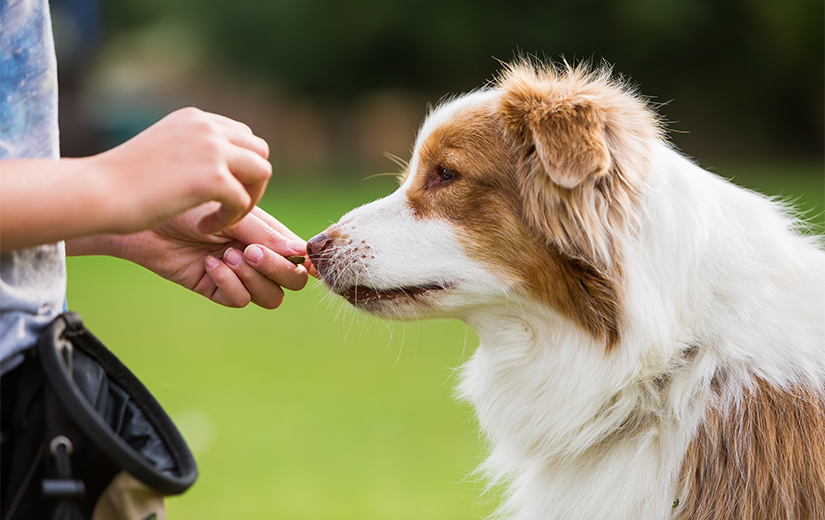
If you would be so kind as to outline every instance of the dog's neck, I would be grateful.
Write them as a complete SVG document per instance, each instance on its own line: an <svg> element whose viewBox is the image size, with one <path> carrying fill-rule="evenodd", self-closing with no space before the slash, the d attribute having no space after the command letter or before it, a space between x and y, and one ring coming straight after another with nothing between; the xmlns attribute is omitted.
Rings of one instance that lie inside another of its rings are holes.
<svg viewBox="0 0 825 520"><path fill-rule="evenodd" d="M474 310L464 321L478 332L481 344L463 370L460 394L474 405L479 422L491 442L490 456L481 467L493 483L508 484L512 491L502 513L521 519L574 518L668 518L678 497L677 477L688 445L715 395L735 395L756 376L780 387L803 386L821 390L825 376L825 350L822 345L825 280L822 276L825 257L815 248L800 243L813 241L793 234L781 212L764 199L734 188L664 148L662 174L651 187L637 234L621 244L624 260L623 302L624 320L621 342L611 349L554 310L514 298L493 307ZM687 225L677 216L699 212L702 217ZM758 231L767 238L750 237ZM666 196L676 190L680 198Z"/></svg>
<svg viewBox="0 0 825 520"><path fill-rule="evenodd" d="M501 313L487 312L465 321L479 334L481 342L477 351L466 367L462 393L475 405L480 421L496 440L499 434L523 437L518 444L524 447L526 457L531 449L539 449L541 457L549 461L568 461L582 455L594 445L606 441L603 437L632 419L640 399L638 359L627 359L628 351L606 352L604 344L551 310L522 304ZM647 408L658 406L653 397L647 397Z"/></svg>
<svg viewBox="0 0 825 520"><path fill-rule="evenodd" d="M491 442L491 455L482 467L493 482L513 484L511 489L552 500L553 507L537 510L536 515L549 510L559 511L558 518L640 518L661 516L675 501L675 461L681 458L691 430L676 427L668 413L655 377L639 379L638 362L622 351L606 354L603 344L550 310L521 305L510 305L507 312L484 311L464 321L477 331L482 343L464 368L460 394L474 405L479 422ZM635 475L649 475L649 483L634 490L623 487L622 471ZM514 494L510 499L512 512L519 511L518 518L534 518L523 504L537 505L535 500L523 500ZM582 490L589 490L590 497L581 497ZM591 512L583 515L582 510L592 506Z"/></svg>

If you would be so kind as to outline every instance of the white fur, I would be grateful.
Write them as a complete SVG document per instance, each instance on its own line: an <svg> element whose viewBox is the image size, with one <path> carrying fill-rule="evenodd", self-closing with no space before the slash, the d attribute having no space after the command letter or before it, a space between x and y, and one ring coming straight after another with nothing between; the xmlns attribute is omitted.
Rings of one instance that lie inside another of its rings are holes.
<svg viewBox="0 0 825 520"><path fill-rule="evenodd" d="M377 289L436 282L450 285L447 290L428 294L423 304L388 305L380 314L391 317L454 316L476 330L482 342L463 370L459 394L474 404L480 425L490 439L491 451L482 469L492 482L508 485L509 494L500 514L517 519L666 519L673 514L672 504L679 496L677 478L685 451L710 401L710 382L720 368L728 372L727 387L740 388L757 376L784 388L792 383L821 388L825 382L825 256L814 239L800 236L783 206L704 171L661 142L656 142L636 227L615 238L624 269L622 342L606 354L604 345L557 312L514 291L512 280L472 260L460 247L450 222L415 218L404 195L417 171L414 153L410 178L395 194L350 212L333 228L349 237L343 250L353 261L343 262L330 286L365 283ZM461 108L493 101L496 91L484 91L461 97L436 110L424 124L417 145ZM689 359L685 353L701 345ZM659 385L665 374L670 384Z"/></svg>

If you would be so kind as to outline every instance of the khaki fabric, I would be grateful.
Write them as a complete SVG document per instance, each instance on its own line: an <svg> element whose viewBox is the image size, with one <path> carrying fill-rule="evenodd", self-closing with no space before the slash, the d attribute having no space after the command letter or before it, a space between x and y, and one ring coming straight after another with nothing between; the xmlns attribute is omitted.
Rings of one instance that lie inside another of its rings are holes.
<svg viewBox="0 0 825 520"><path fill-rule="evenodd" d="M166 520L164 501L164 496L141 482L125 471L121 471L103 492L94 508L92 520Z"/></svg>

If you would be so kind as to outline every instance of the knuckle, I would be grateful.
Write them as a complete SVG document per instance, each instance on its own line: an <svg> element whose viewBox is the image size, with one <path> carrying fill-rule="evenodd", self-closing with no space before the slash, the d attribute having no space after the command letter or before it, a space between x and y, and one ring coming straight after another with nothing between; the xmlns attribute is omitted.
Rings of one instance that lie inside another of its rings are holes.
<svg viewBox="0 0 825 520"><path fill-rule="evenodd" d="M190 118L197 118L201 117L204 113L199 109L193 106L189 106L178 110L178 114Z"/></svg>
<svg viewBox="0 0 825 520"><path fill-rule="evenodd" d="M227 173L221 165L217 164L212 164L207 168L207 172L205 176L208 180L208 182L217 188L218 190L223 191L228 189L230 184Z"/></svg>
<svg viewBox="0 0 825 520"><path fill-rule="evenodd" d="M237 196L238 208L242 208L245 209L250 207L252 203L252 199L248 192L241 188L237 190Z"/></svg>
<svg viewBox="0 0 825 520"><path fill-rule="evenodd" d="M216 124L203 114L193 116L189 118L188 123L187 132L193 136L199 137L201 142L201 146L207 148L211 147L218 148L220 144Z"/></svg>
<svg viewBox="0 0 825 520"><path fill-rule="evenodd" d="M266 227L264 233L264 238L266 243L275 246L280 246L285 240L283 236L273 228L269 227Z"/></svg>
<svg viewBox="0 0 825 520"><path fill-rule="evenodd" d="M200 142L201 153L203 153L205 158L211 161L216 161L222 157L223 147L222 141L215 135L211 135L208 131L204 131L205 135ZM208 121L205 125L212 125Z"/></svg>

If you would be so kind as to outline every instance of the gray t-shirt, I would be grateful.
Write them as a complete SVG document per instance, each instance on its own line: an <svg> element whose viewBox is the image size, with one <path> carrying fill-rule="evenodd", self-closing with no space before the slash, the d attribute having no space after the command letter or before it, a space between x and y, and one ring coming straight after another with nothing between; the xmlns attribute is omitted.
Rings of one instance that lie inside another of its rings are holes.
<svg viewBox="0 0 825 520"><path fill-rule="evenodd" d="M59 158L57 114L57 71L48 0L0 0L0 171L3 167L2 160L33 158ZM66 271L64 243L60 243L0 253L0 373L7 372L22 360L21 352L35 344L39 334L51 320L65 309Z"/></svg>

